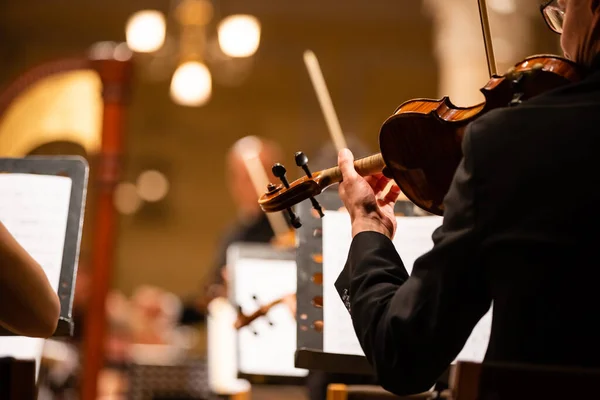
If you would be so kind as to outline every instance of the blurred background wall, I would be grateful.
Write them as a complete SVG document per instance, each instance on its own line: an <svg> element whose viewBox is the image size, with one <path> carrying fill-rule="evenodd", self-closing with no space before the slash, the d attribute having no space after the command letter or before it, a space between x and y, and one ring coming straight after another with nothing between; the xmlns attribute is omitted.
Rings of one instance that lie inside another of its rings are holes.
<svg viewBox="0 0 600 400"><path fill-rule="evenodd" d="M176 104L169 96L170 81L179 60L180 28L174 16L175 2L155 0L52 0L0 0L0 88L26 69L49 59L87 52L92 44L101 41L125 41L126 22L134 12L145 9L161 10L167 17L167 35L164 47L154 55L135 54L135 77L127 119L123 182L135 183L144 171L157 170L167 179L168 190L161 200L153 202L129 202L119 220L117 258L113 286L127 293L140 284L153 284L183 296L199 291L211 263L218 235L234 217L234 208L225 183L225 151L239 137L251 134L273 139L283 145L290 178L300 176L293 163L293 152L303 149L310 158L330 137L302 59L304 49L312 49L318 57L343 129L363 140L373 152L378 151L378 128L401 102L416 97L436 97L440 96L439 69L438 57L449 54L462 61L466 70L476 69L487 73L479 25L465 33L465 37L447 35L441 27L448 19L457 27L476 16L476 1L355 0L333 1L214 0L214 18L207 28L209 44L214 46L217 23L226 15L246 12L257 17L261 25L260 47L251 59L235 64L218 60L218 53L208 64L213 80L212 96L208 103L200 107L188 107ZM513 18L519 10L527 10L522 23L531 25L534 41L526 41L510 23L494 30L494 34L512 33L500 46L517 49L505 57L504 65L508 65L531 53L558 52L557 38L545 31L535 0L519 1L518 10L510 10L517 2L496 0L497 21ZM446 86L476 94L486 80L471 84ZM60 143L31 152L51 153L64 150ZM81 262L85 264L90 245L84 235ZM479 47L479 55L466 51L466 44ZM86 231L92 229L87 220Z"/></svg>

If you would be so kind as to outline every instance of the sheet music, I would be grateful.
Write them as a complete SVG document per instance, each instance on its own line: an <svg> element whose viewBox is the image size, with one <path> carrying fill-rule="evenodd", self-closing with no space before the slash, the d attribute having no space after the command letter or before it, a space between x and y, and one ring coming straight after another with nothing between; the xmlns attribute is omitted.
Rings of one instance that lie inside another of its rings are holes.
<svg viewBox="0 0 600 400"><path fill-rule="evenodd" d="M350 217L347 212L331 211L326 211L323 220L323 277L324 327L323 348L324 352L341 354L364 355L354 331L351 318L336 290L334 284L346 262L352 239ZM408 273L410 274L415 260L434 246L431 237L434 230L442 224L442 217L434 216L423 217L397 217L397 229L393 242L404 263ZM482 361L486 351L491 327L491 310L478 323L457 359L461 360Z"/></svg>
<svg viewBox="0 0 600 400"><path fill-rule="evenodd" d="M14 174L0 174L0 220L23 247L43 268L54 290L58 292L66 232L72 182L69 177L28 174ZM10 356L20 359L38 359L38 366L44 341L40 339L20 337L2 337L0 341L0 356Z"/></svg>
<svg viewBox="0 0 600 400"><path fill-rule="evenodd" d="M271 308L266 318L262 317L252 322L250 326L241 328L239 332L239 341L238 364L240 372L249 374L283 376L306 376L309 371L294 367L294 358L296 347L296 321L289 308L281 303ZM258 309L261 305L265 305L286 295L295 293L297 284L296 265L295 260L282 260L243 258L236 261L232 267L234 272L234 290L236 303L241 306L244 314L249 315ZM268 325L270 320L274 326Z"/></svg>

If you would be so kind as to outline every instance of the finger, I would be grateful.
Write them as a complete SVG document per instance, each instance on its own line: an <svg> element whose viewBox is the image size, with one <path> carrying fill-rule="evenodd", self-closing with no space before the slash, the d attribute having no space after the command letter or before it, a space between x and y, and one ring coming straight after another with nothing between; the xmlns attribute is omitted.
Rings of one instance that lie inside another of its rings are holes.
<svg viewBox="0 0 600 400"><path fill-rule="evenodd" d="M383 201L387 203L395 203L397 200L401 192L400 188L394 183L391 187L389 191L384 198Z"/></svg>
<svg viewBox="0 0 600 400"><path fill-rule="evenodd" d="M378 180L380 177L385 176L381 173L374 173L376 174L369 175L368 178L375 179L373 180ZM365 179L367 178L366 176Z"/></svg>
<svg viewBox="0 0 600 400"><path fill-rule="evenodd" d="M370 176L363 177L367 182L371 188L374 188L379 178L378 176L374 175Z"/></svg>
<svg viewBox="0 0 600 400"><path fill-rule="evenodd" d="M390 180L391 179L384 176L382 174L377 180L374 185L371 186L376 196L378 194L385 189L388 184Z"/></svg>
<svg viewBox="0 0 600 400"><path fill-rule="evenodd" d="M342 149L338 154L338 165L341 171L344 180L353 179L357 177L358 175L355 169L353 164L354 158L352 152L348 149Z"/></svg>
<svg viewBox="0 0 600 400"><path fill-rule="evenodd" d="M364 179L368 182L372 189L373 188L374 188L377 182L383 175L384 174L378 173L371 175L365 177Z"/></svg>

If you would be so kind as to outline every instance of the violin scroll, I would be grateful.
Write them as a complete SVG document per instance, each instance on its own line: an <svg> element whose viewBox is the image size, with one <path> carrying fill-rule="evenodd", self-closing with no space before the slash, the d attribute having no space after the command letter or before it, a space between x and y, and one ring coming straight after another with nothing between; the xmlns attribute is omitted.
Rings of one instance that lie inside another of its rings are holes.
<svg viewBox="0 0 600 400"><path fill-rule="evenodd" d="M319 178L320 172L313 175L308 166L308 157L302 152L296 152L295 157L296 165L302 169L307 176L302 180L297 180L291 186L286 177L286 169L282 164L276 163L272 168L273 175L282 181L282 185L277 186L271 183L267 184L267 192L262 196L267 198L263 203L259 202L264 211L271 212L286 210L289 216L292 226L297 229L301 226L300 220L291 209L292 206L304 200L309 199L321 218L324 216L322 208L314 197L322 191L319 187ZM267 199L278 199L283 194L277 192L284 192L283 197L287 199L284 203L274 202L275 208L271 207Z"/></svg>

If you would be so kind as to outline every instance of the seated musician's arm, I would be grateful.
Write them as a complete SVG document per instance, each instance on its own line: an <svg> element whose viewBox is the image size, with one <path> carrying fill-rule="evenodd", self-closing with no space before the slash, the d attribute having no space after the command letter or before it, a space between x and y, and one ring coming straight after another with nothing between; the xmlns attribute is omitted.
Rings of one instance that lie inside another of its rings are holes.
<svg viewBox="0 0 600 400"><path fill-rule="evenodd" d="M476 218L473 162L468 133L463 143L464 157L456 173L445 202L444 223L433 234L434 248L415 262L411 277L407 272L390 239L381 233L367 231L357 234L353 240L347 264L336 285L351 314L358 339L366 355L376 372L379 382L385 389L398 394L416 393L428 390L461 350L475 325L490 307L491 299L486 290L482 269L477 260L480 239Z"/></svg>
<svg viewBox="0 0 600 400"><path fill-rule="evenodd" d="M15 239L0 221L0 325L12 332L19 335L35 337L50 337L54 332L57 326L60 314L60 304L58 296L51 286L47 277L41 266L31 257Z"/></svg>

